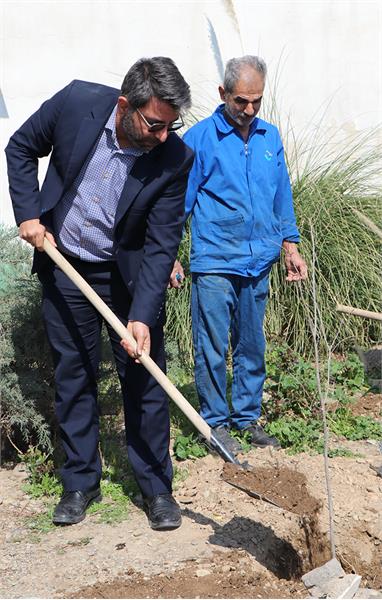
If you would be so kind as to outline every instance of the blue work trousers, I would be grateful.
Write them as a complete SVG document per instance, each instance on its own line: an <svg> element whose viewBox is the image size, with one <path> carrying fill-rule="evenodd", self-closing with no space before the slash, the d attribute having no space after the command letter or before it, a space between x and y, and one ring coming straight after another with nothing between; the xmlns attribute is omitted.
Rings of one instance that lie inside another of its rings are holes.
<svg viewBox="0 0 382 600"><path fill-rule="evenodd" d="M229 274L193 274L192 293L192 322L195 364L195 378L200 404L200 414L211 427L231 425L240 430L260 418L263 387L265 378L265 340L263 330L263 323L268 294L269 271L257 277L246 277ZM232 390L232 410L228 404L226 394L226 362L229 345L229 337L231 339L233 371Z"/></svg>

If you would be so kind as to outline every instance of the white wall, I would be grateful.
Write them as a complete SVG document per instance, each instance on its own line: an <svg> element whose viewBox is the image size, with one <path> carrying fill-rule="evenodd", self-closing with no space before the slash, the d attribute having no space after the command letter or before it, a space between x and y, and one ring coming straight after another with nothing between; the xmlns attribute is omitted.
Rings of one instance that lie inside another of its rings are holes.
<svg viewBox="0 0 382 600"><path fill-rule="evenodd" d="M261 0L182 0L50 0L44 1L24 0L0 1L0 86L9 115L9 119L0 119L0 222L13 223L13 217L7 189L6 170L3 149L14 130L47 98L74 78L96 81L118 87L130 65L141 56L166 55L172 57L192 87L195 105L201 113L210 111L218 101L216 87L220 81L218 63L213 50L216 40L223 60L246 53L260 54L268 64L271 83L279 71L277 90L278 104L284 114L289 114L296 130L315 126L329 101L324 125L335 131L353 132L374 127L381 121L382 95L382 43L382 5L380 1L354 0Z"/></svg>

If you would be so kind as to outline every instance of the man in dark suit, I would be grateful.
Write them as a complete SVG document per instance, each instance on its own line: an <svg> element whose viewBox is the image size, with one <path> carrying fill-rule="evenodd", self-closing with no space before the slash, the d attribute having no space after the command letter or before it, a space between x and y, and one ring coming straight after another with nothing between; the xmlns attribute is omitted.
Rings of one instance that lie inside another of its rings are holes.
<svg viewBox="0 0 382 600"><path fill-rule="evenodd" d="M102 318L63 273L42 251L44 235L62 251L73 265L124 323L137 342L136 350L109 331L124 401L128 455L143 496L151 527L155 529L173 529L181 524L180 510L172 495L172 468L169 452L169 417L167 397L158 384L138 362L143 349L148 352L161 368L165 368L163 333L165 292L169 281L176 287L174 262L182 231L186 182L193 158L192 153L174 132L183 125L181 113L191 106L189 87L171 59L162 57L140 60L130 68L120 90L93 83L74 81L47 101L12 136L6 149L11 197L20 237L35 246L34 266L43 287L43 315L54 361L56 389L56 412L66 459L61 473L65 493L54 511L53 523L72 524L82 520L90 503L100 500L101 463L98 449L99 423L97 404L97 376ZM38 159L51 154L50 161L44 182L40 191L37 178Z"/></svg>

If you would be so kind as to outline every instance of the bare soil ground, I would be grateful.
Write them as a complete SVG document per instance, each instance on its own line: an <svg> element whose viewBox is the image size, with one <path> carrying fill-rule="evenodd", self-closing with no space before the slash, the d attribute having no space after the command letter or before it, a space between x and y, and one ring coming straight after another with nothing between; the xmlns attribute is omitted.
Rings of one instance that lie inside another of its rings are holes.
<svg viewBox="0 0 382 600"><path fill-rule="evenodd" d="M303 454L288 457L285 451L254 450L242 457L249 462L253 470L246 473L223 464L220 458L211 455L193 462L187 461L181 465L188 470L188 477L178 485L175 495L182 508L183 522L181 529L171 532L155 532L150 529L138 498L119 525L101 524L96 514L89 515L81 524L36 534L26 524L26 518L40 515L45 510L40 502L29 498L21 489L26 475L19 466L12 470L0 469L0 598L11 598L304 598L307 593L300 579L302 574L330 558L326 491L322 456ZM346 571L362 574L362 587L382 588L382 480L369 466L382 464L378 443L347 442L348 448L361 456L329 459L334 500L337 555ZM251 497L227 483L227 479L258 491L280 506Z"/></svg>

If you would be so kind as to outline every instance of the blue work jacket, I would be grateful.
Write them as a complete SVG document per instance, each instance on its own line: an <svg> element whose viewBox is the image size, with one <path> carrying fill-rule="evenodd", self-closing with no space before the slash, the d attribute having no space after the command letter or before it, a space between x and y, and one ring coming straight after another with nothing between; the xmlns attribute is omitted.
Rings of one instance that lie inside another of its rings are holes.
<svg viewBox="0 0 382 600"><path fill-rule="evenodd" d="M238 131L228 123L223 114L224 103L209 117L196 124L185 133L183 140L196 154L189 177L186 198L186 214L192 214L191 225L192 240L191 253L191 271L205 273L220 272L250 276L258 276L270 267L279 257L283 240L299 242L299 234L296 224L290 183L284 157L283 145L276 127L258 118L251 125L248 139L245 143Z"/></svg>

